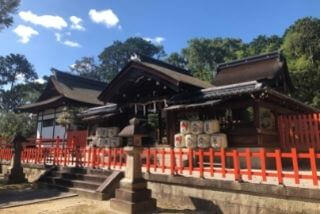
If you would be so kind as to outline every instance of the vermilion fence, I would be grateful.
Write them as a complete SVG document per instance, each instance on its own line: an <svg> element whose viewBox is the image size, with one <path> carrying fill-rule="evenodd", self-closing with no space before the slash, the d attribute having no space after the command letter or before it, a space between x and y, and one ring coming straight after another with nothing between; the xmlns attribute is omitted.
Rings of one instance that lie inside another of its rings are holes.
<svg viewBox="0 0 320 214"><path fill-rule="evenodd" d="M12 149L10 148L0 148L0 161L4 160L6 161L10 161L12 158Z"/></svg>
<svg viewBox="0 0 320 214"><path fill-rule="evenodd" d="M27 164L41 164L63 166L86 167L116 169L116 168L120 169L125 166L125 160L126 156L122 148L112 148L108 149L92 148L74 148L68 147L64 148L59 146L55 147L49 148L40 147L36 148L28 148L24 149L22 153L21 158L22 163Z"/></svg>
<svg viewBox="0 0 320 214"><path fill-rule="evenodd" d="M293 148L288 152L283 152L278 149L271 151L267 151L263 148L257 151L253 151L249 148L239 151L235 149L226 150L224 149L216 150L212 149L200 149L146 148L142 153L143 170L148 173L161 173L174 175L191 176L209 179L216 179L255 182L267 182L271 180L277 184L284 184L289 182L298 186L301 183L309 182L312 186L317 187L319 182L319 177L318 173L319 168L320 153L316 153L314 149L310 148L307 152L297 152L297 149ZM41 164L63 166L70 166L112 169L124 169L126 162L126 154L123 148L64 148L60 147L48 148L38 147L40 148L27 148L22 151L22 163ZM0 151L0 159L10 160L10 151L4 149Z"/></svg>
<svg viewBox="0 0 320 214"><path fill-rule="evenodd" d="M320 114L300 114L298 115L282 115L278 117L278 124L279 138L281 146L283 150L294 147L299 151L308 151L309 148L313 148L317 151L320 151Z"/></svg>

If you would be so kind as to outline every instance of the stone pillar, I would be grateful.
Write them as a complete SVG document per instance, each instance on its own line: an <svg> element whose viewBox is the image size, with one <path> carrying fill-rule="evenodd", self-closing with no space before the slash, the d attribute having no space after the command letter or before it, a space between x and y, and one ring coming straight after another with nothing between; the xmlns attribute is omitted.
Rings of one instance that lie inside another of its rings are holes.
<svg viewBox="0 0 320 214"><path fill-rule="evenodd" d="M151 197L151 191L147 187L147 182L143 179L141 169L141 159L140 155L143 148L139 147L125 147L125 151L127 152L127 163L125 172L125 176L120 182L120 188L116 190L115 198L110 200L110 208L112 212L119 213L135 214L148 213L153 213L156 209L156 200Z"/></svg>
<svg viewBox="0 0 320 214"><path fill-rule="evenodd" d="M8 167L8 172L9 173L5 174L5 179L8 184L13 184L26 182L27 181L25 177L25 175L23 171L23 167L21 165L22 142L24 142L24 138L19 135L16 135L11 142L13 147L13 155L11 161L9 169Z"/></svg>

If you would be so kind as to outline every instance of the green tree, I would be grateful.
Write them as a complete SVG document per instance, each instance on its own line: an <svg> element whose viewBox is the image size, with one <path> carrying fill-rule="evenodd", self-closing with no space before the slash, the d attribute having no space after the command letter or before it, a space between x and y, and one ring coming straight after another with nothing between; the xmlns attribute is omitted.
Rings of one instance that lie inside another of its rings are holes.
<svg viewBox="0 0 320 214"><path fill-rule="evenodd" d="M182 68L187 69L187 62L185 58L180 54L176 52L172 53L164 60L168 63L175 66Z"/></svg>
<svg viewBox="0 0 320 214"><path fill-rule="evenodd" d="M17 133L23 134L21 135L25 137L30 137L35 132L36 126L36 120L29 115L31 114L24 114L26 113L21 114L17 114L13 112L0 112L0 137L7 138L9 138L13 136Z"/></svg>
<svg viewBox="0 0 320 214"><path fill-rule="evenodd" d="M74 65L69 67L71 71L76 73L81 76L92 79L102 81L103 79L101 72L102 71L95 61L94 57L83 57L79 60L76 60Z"/></svg>
<svg viewBox="0 0 320 214"><path fill-rule="evenodd" d="M27 104L35 102L41 94L44 89L46 84L42 84L35 82L27 82L29 83L24 83L15 85L11 90L0 90L0 110L7 112L10 111L15 111L17 107Z"/></svg>
<svg viewBox="0 0 320 214"><path fill-rule="evenodd" d="M270 52L277 51L280 49L283 41L282 37L280 37L276 35L267 36L263 35L260 35L255 38L247 45L247 49L245 55L248 56L252 56Z"/></svg>
<svg viewBox="0 0 320 214"><path fill-rule="evenodd" d="M11 26L13 22L13 18L12 16L16 11L20 3L20 0L0 0L0 30L4 29L3 28Z"/></svg>
<svg viewBox="0 0 320 214"><path fill-rule="evenodd" d="M123 42L119 41L115 41L111 46L105 48L99 56L99 60L101 61L101 73L102 79L108 82L112 80L115 76L126 64L134 53L141 54L146 56L159 58L164 56L165 54L162 46L157 46L150 42L138 37L132 37Z"/></svg>
<svg viewBox="0 0 320 214"><path fill-rule="evenodd" d="M298 99L308 104L318 107L320 107L320 92L319 88L320 82L320 19L316 18L306 17L298 20L292 25L287 29L284 35L284 39L282 48L285 55L287 57L288 65L296 89L293 95Z"/></svg>
<svg viewBox="0 0 320 214"><path fill-rule="evenodd" d="M38 78L37 74L34 70L33 65L28 61L24 55L18 54L10 54L4 57L0 55L0 87L6 85L10 88L8 89L11 90L15 84L19 81L25 81L27 82L32 81Z"/></svg>
<svg viewBox="0 0 320 214"><path fill-rule="evenodd" d="M196 38L188 41L188 46L182 50L182 56L186 59L188 68L194 76L206 81L211 81L212 79L218 64L227 61L239 58L239 56L243 55L244 43L240 39L228 38L222 38L218 37L218 38L209 39L205 38Z"/></svg>
<svg viewBox="0 0 320 214"><path fill-rule="evenodd" d="M0 111L12 111L19 105L26 103L27 96L32 96L31 92L37 89L38 85L36 83L32 84L31 80L32 81L38 78L37 74L34 69L30 62L22 55L18 54L11 54L4 57L0 56ZM24 82L30 85L23 85Z"/></svg>

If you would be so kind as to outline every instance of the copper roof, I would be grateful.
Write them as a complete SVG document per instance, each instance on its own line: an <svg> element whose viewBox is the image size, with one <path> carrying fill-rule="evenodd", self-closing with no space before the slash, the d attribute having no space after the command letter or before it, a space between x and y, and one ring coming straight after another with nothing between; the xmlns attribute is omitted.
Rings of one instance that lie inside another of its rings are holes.
<svg viewBox="0 0 320 214"><path fill-rule="evenodd" d="M54 70L53 74L48 81L47 85L45 89L41 95L35 103L25 105L18 108L18 109L27 111L42 106L47 105L58 100L62 98L80 103L84 105L91 106L98 106L104 104L96 98L106 86L106 83L94 80L89 79L75 75L65 72Z"/></svg>
<svg viewBox="0 0 320 214"><path fill-rule="evenodd" d="M292 89L293 87L291 80L289 76L285 58L278 52L274 52L265 54L234 61L221 64L219 64L217 69L217 73L213 80L213 85L218 86L226 85L244 82L253 81L268 81L273 80L277 77L282 73L284 77L283 81L287 83L289 89Z"/></svg>
<svg viewBox="0 0 320 214"><path fill-rule="evenodd" d="M176 92L181 92L178 90L182 90L184 86L195 89L201 89L211 87L213 86L210 83L203 81L191 76L189 72L185 70L166 63L152 58L139 55L135 59L130 61L102 92L99 97L99 99L108 102L112 102L112 96L119 91L119 87L127 87L126 81L132 81L128 78L137 78L131 73L136 71L137 75L141 72L140 76L144 74L146 75L155 77L157 79L163 80L167 83L178 89Z"/></svg>

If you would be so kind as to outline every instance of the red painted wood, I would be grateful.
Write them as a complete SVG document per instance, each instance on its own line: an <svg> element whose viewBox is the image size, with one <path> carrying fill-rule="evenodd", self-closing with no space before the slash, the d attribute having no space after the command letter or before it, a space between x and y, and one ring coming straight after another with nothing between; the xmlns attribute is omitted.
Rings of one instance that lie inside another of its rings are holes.
<svg viewBox="0 0 320 214"><path fill-rule="evenodd" d="M313 148L310 148L309 150L310 164L312 173L312 177L313 183L315 186L318 186L318 182L317 171L316 163L315 152Z"/></svg>

